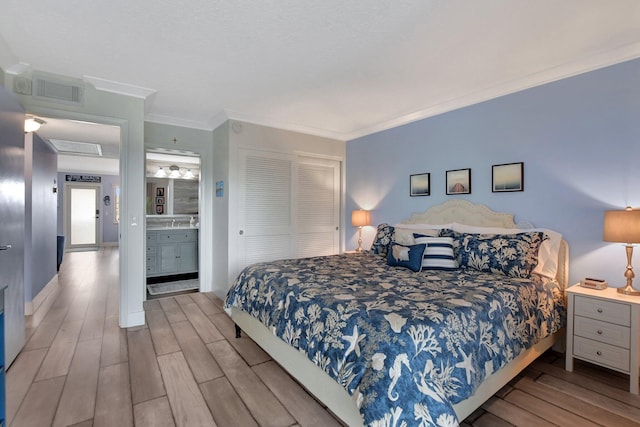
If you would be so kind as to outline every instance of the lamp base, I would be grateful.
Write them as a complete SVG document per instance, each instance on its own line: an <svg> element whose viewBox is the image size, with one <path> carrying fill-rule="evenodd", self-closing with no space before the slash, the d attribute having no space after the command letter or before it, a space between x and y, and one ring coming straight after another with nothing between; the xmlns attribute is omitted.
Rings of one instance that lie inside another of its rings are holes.
<svg viewBox="0 0 640 427"><path fill-rule="evenodd" d="M636 290L630 286L628 285L623 288L617 288L617 292L623 294L633 296L640 296L640 291Z"/></svg>

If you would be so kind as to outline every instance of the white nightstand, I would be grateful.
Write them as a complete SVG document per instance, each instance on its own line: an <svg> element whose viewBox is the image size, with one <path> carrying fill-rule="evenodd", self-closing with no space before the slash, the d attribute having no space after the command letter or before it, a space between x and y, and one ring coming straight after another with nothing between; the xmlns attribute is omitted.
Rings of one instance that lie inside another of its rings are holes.
<svg viewBox="0 0 640 427"><path fill-rule="evenodd" d="M640 326L640 296L628 296L617 292L616 288L608 288L604 290L595 290L575 285L567 289L568 303L567 330L566 371L573 371L573 359L576 358L600 365L630 375L630 393L639 395L639 366L640 342L639 338Z"/></svg>

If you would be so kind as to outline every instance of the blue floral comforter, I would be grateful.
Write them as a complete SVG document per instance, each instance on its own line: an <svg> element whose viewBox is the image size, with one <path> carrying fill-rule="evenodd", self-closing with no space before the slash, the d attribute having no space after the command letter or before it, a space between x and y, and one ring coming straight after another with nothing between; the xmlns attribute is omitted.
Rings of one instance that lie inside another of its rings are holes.
<svg viewBox="0 0 640 427"><path fill-rule="evenodd" d="M225 307L236 307L257 318L276 335L303 353L354 396L366 426L454 426L459 424L452 406L472 395L483 379L509 362L525 349L564 326L565 312L561 290L555 282L535 275L530 279L518 279L470 270L413 272L408 269L389 267L381 256L362 254L296 259L254 264L244 269L227 295Z"/></svg>

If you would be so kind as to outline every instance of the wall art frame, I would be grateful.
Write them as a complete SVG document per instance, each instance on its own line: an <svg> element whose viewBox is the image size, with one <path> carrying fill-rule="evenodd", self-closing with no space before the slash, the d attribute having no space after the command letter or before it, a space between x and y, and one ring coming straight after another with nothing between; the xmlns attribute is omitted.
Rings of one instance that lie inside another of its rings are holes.
<svg viewBox="0 0 640 427"><path fill-rule="evenodd" d="M410 175L410 197L423 196L430 196L430 173L423 173L419 174L414 174Z"/></svg>
<svg viewBox="0 0 640 427"><path fill-rule="evenodd" d="M471 194L472 187L471 186L471 171L470 167L465 169L450 170L446 171L446 194L450 195Z"/></svg>
<svg viewBox="0 0 640 427"><path fill-rule="evenodd" d="M517 162L515 163L498 164L492 166L492 192L517 192L524 191L524 162Z"/></svg>

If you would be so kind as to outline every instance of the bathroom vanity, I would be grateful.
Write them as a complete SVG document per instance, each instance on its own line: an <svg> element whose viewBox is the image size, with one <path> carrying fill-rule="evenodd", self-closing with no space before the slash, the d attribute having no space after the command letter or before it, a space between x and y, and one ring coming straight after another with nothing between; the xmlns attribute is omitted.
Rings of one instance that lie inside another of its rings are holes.
<svg viewBox="0 0 640 427"><path fill-rule="evenodd" d="M198 228L167 228L158 229L147 229L146 238L146 267L147 277L165 276L198 272Z"/></svg>

